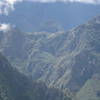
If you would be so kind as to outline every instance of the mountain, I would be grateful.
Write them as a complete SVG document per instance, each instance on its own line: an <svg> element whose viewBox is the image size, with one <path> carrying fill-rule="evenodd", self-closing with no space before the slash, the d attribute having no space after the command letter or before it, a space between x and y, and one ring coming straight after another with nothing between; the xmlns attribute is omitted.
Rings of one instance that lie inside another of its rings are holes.
<svg viewBox="0 0 100 100"><path fill-rule="evenodd" d="M68 97L63 94L63 92L60 92L60 90L52 88L47 88L47 86L43 83L39 83L33 82L27 78L27 77L20 73L14 68L10 65L8 61L0 54L0 100L52 100L50 99L55 100L70 100L72 99Z"/></svg>
<svg viewBox="0 0 100 100"><path fill-rule="evenodd" d="M100 38L99 40L100 34L100 16L97 17L85 24L81 25L66 32L58 33L56 33L48 35L41 36L41 33L40 34L40 39L38 34L33 34L29 37L33 38L30 40L32 44L31 45L28 44L29 47L30 45L29 51L29 62L28 67L29 73L31 73L32 79L37 80L37 79L46 82L47 85L57 87L61 89L65 89L68 88L72 91L79 91L81 87L83 87L86 81L92 77L95 73L100 73L100 66L99 68L100 62L99 64L100 57L99 55L100 51L100 47L99 49L100 43ZM32 42L37 36L37 40L36 43Z"/></svg>
<svg viewBox="0 0 100 100"><path fill-rule="evenodd" d="M100 6L98 5L87 4L79 3L63 3L59 2L51 3L42 3L25 1L24 2L16 3L13 11L11 12L6 16L7 15L1 15L0 13L0 23L9 23L15 25L21 29L22 31L27 32L39 31L39 32L43 31L50 32L55 32L63 30L67 30L73 28L75 26L82 24L88 20L92 18L92 17L100 14Z"/></svg>
<svg viewBox="0 0 100 100"><path fill-rule="evenodd" d="M26 75L27 75L33 80L45 82L47 86L51 87L55 87L65 91L70 91L76 94L78 92L84 91L84 86L88 84L87 83L89 80L91 82L92 77L97 74L98 76L100 73L100 45L100 16L98 16L93 19L89 21L85 24L80 25L66 32L65 31L49 33L50 32L21 32L19 29L15 28L11 28L9 31L5 32L1 31L0 34L2 37L0 40L2 44L1 46L0 44L0 49L2 52L9 60L12 64L14 66L17 68ZM81 95L85 95L86 94L82 94L77 98L81 98ZM92 81L96 82L95 79ZM91 87L91 83L90 83L90 89Z"/></svg>
<svg viewBox="0 0 100 100"><path fill-rule="evenodd" d="M100 100L100 74L96 74L90 79L89 79L79 92L77 94L75 98L75 100Z"/></svg>

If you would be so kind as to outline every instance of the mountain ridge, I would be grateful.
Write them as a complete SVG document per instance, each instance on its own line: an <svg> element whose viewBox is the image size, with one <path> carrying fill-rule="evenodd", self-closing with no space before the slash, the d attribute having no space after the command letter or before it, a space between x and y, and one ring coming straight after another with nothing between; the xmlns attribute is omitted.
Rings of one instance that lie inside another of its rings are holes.
<svg viewBox="0 0 100 100"><path fill-rule="evenodd" d="M16 32L17 38L15 38L11 35L10 39L8 40L14 41L9 44L12 47L4 48L5 52L8 52L8 57L10 62L17 68L22 72L30 77L30 78L39 82L40 81L44 82L50 87L55 87L60 89L66 92L66 91L70 91L76 94L80 92L82 88L84 88L85 85L95 74L100 73L100 66L99 68L100 62L100 47L100 20L100 16L98 16L93 19L89 21L85 24L83 24L70 30L66 32L63 31L59 33L60 32L56 33L55 32L51 34L47 32L40 32L26 33L18 31ZM18 49L17 47L17 51L20 47L19 53L14 57L14 55L10 55L11 51L16 52L16 50L14 46L18 44L16 42L22 35L21 41L23 37L23 42L20 43ZM12 31L7 34L12 34L13 34L13 31ZM22 57L19 56L21 51ZM3 37L1 41L4 41ZM13 45L14 42L15 45ZM94 81L93 83L96 81L92 80ZM84 90L84 91L88 91L86 90ZM80 98L80 96L77 97ZM91 80L90 83L91 85ZM84 95L86 94L81 94Z"/></svg>

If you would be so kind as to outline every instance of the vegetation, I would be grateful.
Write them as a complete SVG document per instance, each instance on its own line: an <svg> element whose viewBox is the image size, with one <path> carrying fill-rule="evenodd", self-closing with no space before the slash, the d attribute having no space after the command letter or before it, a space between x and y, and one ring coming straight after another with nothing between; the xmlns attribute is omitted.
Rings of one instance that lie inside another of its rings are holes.
<svg viewBox="0 0 100 100"><path fill-rule="evenodd" d="M98 74L95 75L85 83L85 84L77 94L76 96L76 100L100 100L100 75Z"/></svg>
<svg viewBox="0 0 100 100"><path fill-rule="evenodd" d="M93 91L91 88L95 87L96 83L95 85L96 80L91 78L97 74L100 74L100 16L99 16L97 17L96 17L92 20L88 22L87 23L74 28L66 32L57 32L53 33L45 32L38 32L28 33L22 32L16 28L11 28L11 30L6 32L0 32L0 33L2 37L0 40L0 51L8 58L9 62L21 72L22 72L33 80L39 82L45 82L45 83L48 87L52 87L60 89L64 91L69 91L76 95L76 98L80 99L81 97L87 95L84 93L91 92L85 98L86 100L90 100L90 95L94 94L94 100L98 100L99 97L96 97ZM97 96L99 96L99 91L98 89ZM98 85L99 83L99 79L97 83ZM94 86L91 85L93 82ZM90 89L86 88L89 87Z"/></svg>
<svg viewBox="0 0 100 100"><path fill-rule="evenodd" d="M8 61L0 54L0 100L70 100L72 99L63 94L64 93L60 91L60 90L52 88L47 88L47 86L43 83L39 83L33 82L27 78L27 77L20 73L14 68L12 68Z"/></svg>

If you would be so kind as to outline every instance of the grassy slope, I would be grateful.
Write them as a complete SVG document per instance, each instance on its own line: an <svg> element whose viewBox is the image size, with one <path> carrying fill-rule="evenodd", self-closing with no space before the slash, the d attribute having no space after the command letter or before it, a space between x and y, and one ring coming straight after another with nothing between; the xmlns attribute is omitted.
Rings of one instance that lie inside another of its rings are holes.
<svg viewBox="0 0 100 100"><path fill-rule="evenodd" d="M97 75L87 81L85 84L77 94L76 96L76 100L100 100L100 74Z"/></svg>

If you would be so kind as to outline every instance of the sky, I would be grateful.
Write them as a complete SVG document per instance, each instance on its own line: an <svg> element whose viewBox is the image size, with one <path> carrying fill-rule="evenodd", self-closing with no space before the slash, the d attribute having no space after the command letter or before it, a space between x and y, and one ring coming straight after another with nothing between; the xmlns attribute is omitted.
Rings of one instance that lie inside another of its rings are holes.
<svg viewBox="0 0 100 100"><path fill-rule="evenodd" d="M62 2L79 2L83 3L96 4L100 4L100 0L0 0L0 14L4 14L8 15L9 11L14 10L14 4L18 2L26 1L39 2L43 3L48 2L59 2L57 1Z"/></svg>
<svg viewBox="0 0 100 100"><path fill-rule="evenodd" d="M30 1L37 2L55 2L59 1L64 2L77 2L90 3L95 4L96 3L100 3L100 0L31 0ZM14 4L15 2L22 1L28 1L30 0L2 0L2 1L6 1L10 3L10 4Z"/></svg>

